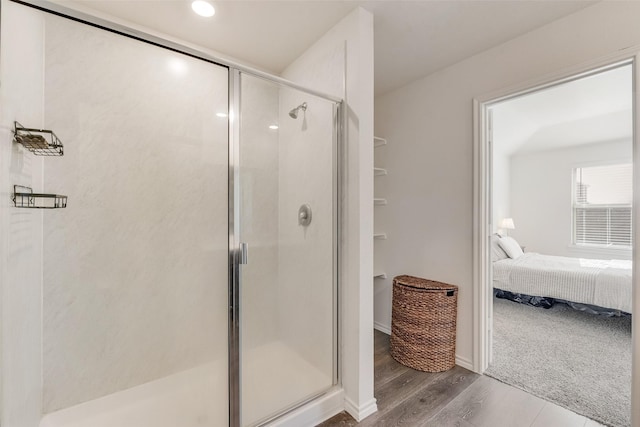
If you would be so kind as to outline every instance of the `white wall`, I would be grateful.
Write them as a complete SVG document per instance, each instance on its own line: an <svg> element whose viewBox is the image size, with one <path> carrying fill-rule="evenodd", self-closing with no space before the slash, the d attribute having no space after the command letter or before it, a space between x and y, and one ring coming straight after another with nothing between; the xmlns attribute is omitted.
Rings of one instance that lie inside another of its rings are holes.
<svg viewBox="0 0 640 427"><path fill-rule="evenodd" d="M500 221L504 218L512 217L511 208L511 192L512 188L511 177L511 156L507 153L505 149L498 144L494 144L493 151L492 168L492 180L493 186L492 191L493 213L492 217L493 225L493 232L499 232Z"/></svg>
<svg viewBox="0 0 640 427"><path fill-rule="evenodd" d="M39 13L7 1L2 1L0 85L0 260L2 363L1 367L2 381L1 415L0 425L15 427L34 427L38 424L42 408L42 382L41 351L42 317L41 307L42 295L42 262L43 210L14 208L10 198L15 184L29 186L36 192L43 191L42 172L43 160L13 142L14 119L27 127L40 128L47 124L43 116L43 100L44 96L43 77L44 70L43 19Z"/></svg>
<svg viewBox="0 0 640 427"><path fill-rule="evenodd" d="M389 205L383 210L385 227L390 236L384 256L390 278L399 274L414 274L459 285L457 352L459 362L470 368L473 361L473 233L473 127L472 98L546 76L575 65L611 54L640 42L640 28L635 19L640 13L640 2L601 2L410 84L376 99L376 134L388 138L390 142L385 161L389 174L385 182ZM389 325L391 312L391 279L376 285L376 321Z"/></svg>
<svg viewBox="0 0 640 427"><path fill-rule="evenodd" d="M346 397L346 408L358 421L376 411L375 400L373 396L373 293L372 286L373 264L373 178L372 174L373 156L373 20L372 14L359 7L341 21L285 70L282 77L345 99L346 117L346 148L342 154L346 160L342 170L344 178L342 200L341 273L341 309L342 335L341 364L342 382Z"/></svg>
<svg viewBox="0 0 640 427"><path fill-rule="evenodd" d="M509 232L521 245L526 247L526 252L535 252L552 255L588 258L623 259L631 259L631 250L591 249L571 246L572 214L572 172L575 167L592 165L601 162L611 162L630 163L632 159L632 140L621 140L555 150L516 154L511 159L511 211L517 228Z"/></svg>
<svg viewBox="0 0 640 427"><path fill-rule="evenodd" d="M43 354L44 412L50 412L182 371L214 360L227 361L227 173L227 119L217 119L214 113L228 110L227 69L62 18L45 15L45 123L54 129L65 145L65 156L45 160L45 183L48 190L68 195L68 208L44 213ZM218 383L216 399L227 399L227 385Z"/></svg>

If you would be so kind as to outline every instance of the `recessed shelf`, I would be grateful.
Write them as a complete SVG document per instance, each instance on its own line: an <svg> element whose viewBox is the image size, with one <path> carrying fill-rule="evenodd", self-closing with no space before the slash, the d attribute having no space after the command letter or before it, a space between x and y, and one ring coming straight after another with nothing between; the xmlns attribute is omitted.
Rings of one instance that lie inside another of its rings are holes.
<svg viewBox="0 0 640 427"><path fill-rule="evenodd" d="M380 168L374 167L374 176L376 176L387 175L387 170L383 168Z"/></svg>
<svg viewBox="0 0 640 427"><path fill-rule="evenodd" d="M62 156L64 152L62 143L52 130L29 128L23 127L19 122L15 121L14 124L14 141L24 146L26 149L39 156Z"/></svg>
<svg viewBox="0 0 640 427"><path fill-rule="evenodd" d="M15 207L21 208L42 209L47 209L66 208L67 204L67 196L54 194L34 193L33 192L32 188L18 185L14 185L14 193L12 194L12 198Z"/></svg>
<svg viewBox="0 0 640 427"><path fill-rule="evenodd" d="M387 145L387 140L383 138L377 137L374 136L374 148L375 148Z"/></svg>
<svg viewBox="0 0 640 427"><path fill-rule="evenodd" d="M375 282L375 279L387 279L387 273L380 271L381 265L373 268L375 268L373 277ZM387 140L383 138L377 137L374 136L373 144L374 142L374 148L381 147L387 145ZM374 176L383 176L388 174L387 169L373 166L373 172ZM386 198L380 198L374 197L373 201L375 206L376 205L380 206L389 204ZM379 232L378 233L374 232L373 236L374 240L387 240L387 234Z"/></svg>

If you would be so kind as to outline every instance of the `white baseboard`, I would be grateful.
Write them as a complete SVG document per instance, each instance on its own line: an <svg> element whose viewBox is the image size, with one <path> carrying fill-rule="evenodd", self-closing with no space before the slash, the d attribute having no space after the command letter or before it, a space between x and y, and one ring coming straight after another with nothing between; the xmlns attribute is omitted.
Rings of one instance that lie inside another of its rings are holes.
<svg viewBox="0 0 640 427"><path fill-rule="evenodd" d="M374 398L362 405L358 406L352 401L347 397L344 398L345 409L355 420L359 422L376 412L377 412L377 406L376 399Z"/></svg>
<svg viewBox="0 0 640 427"><path fill-rule="evenodd" d="M471 371L474 371L473 363L469 360L460 356L456 355L455 360L456 365L460 366Z"/></svg>
<svg viewBox="0 0 640 427"><path fill-rule="evenodd" d="M284 416L269 424L271 427L289 427L314 426L323 422L337 414L345 410L345 399L343 389L338 387L328 392L323 396L312 402Z"/></svg>
<svg viewBox="0 0 640 427"><path fill-rule="evenodd" d="M374 321L374 329L375 329L388 335L392 334L391 333L391 329L390 326L388 326L377 321Z"/></svg>

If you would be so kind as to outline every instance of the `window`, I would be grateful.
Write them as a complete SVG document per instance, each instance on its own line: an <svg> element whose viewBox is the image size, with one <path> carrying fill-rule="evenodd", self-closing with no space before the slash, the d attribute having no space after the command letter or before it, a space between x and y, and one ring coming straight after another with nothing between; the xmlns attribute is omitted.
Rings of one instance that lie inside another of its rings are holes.
<svg viewBox="0 0 640 427"><path fill-rule="evenodd" d="M573 214L573 244L577 245L607 247L631 248L632 244L632 163L601 166L574 168Z"/></svg>

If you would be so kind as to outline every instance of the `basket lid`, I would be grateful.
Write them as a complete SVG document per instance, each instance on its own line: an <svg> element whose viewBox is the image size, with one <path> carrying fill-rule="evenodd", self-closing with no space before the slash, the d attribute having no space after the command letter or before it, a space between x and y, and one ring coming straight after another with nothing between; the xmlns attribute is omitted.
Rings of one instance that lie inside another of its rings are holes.
<svg viewBox="0 0 640 427"><path fill-rule="evenodd" d="M399 284L415 288L427 290L432 290L436 291L441 290L457 290L458 286L445 283L422 278L406 275L402 275L394 277L394 284Z"/></svg>

